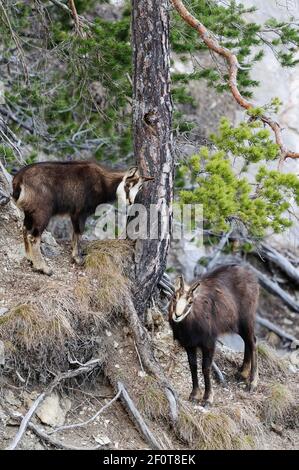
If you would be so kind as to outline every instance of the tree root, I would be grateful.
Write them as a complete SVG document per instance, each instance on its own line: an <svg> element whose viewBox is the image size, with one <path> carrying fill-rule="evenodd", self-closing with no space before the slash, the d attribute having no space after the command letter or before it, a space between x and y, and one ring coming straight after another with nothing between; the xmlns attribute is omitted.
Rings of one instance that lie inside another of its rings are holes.
<svg viewBox="0 0 299 470"><path fill-rule="evenodd" d="M72 370L62 373L56 377L49 385L46 389L34 402L24 417L18 413L15 414L15 416L19 421L21 418L21 423L18 431L11 443L6 447L6 450L12 450L16 449L26 431L27 427L34 429L30 421L36 412L39 406L44 400L54 389L61 381L65 379L69 379L85 373L89 372L95 368L103 362L99 359L93 359L84 364L77 369ZM43 431L39 429L39 431Z"/></svg>

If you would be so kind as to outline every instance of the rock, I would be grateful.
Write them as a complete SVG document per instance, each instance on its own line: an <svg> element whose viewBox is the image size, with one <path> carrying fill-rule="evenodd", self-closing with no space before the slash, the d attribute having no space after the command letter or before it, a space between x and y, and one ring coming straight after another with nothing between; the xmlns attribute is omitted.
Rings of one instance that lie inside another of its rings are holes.
<svg viewBox="0 0 299 470"><path fill-rule="evenodd" d="M49 257L53 257L58 256L61 250L55 239L51 233L47 231L45 231L42 235L42 239L41 237L42 242L41 246L41 250L44 256Z"/></svg>
<svg viewBox="0 0 299 470"><path fill-rule="evenodd" d="M42 243L44 243L50 246L57 247L58 247L58 244L52 234L48 231L44 231L41 238Z"/></svg>
<svg viewBox="0 0 299 470"><path fill-rule="evenodd" d="M96 435L98 436L94 436L95 441L99 444L103 446L105 446L111 443L111 441L108 436L104 436Z"/></svg>
<svg viewBox="0 0 299 470"><path fill-rule="evenodd" d="M272 347L276 347L280 345L281 341L280 337L275 333L274 332L270 332L267 336L267 340Z"/></svg>
<svg viewBox="0 0 299 470"><path fill-rule="evenodd" d="M1 316L8 312L9 309L4 307L5 308L0 308L0 316Z"/></svg>
<svg viewBox="0 0 299 470"><path fill-rule="evenodd" d="M47 397L38 409L36 414L42 423L53 427L60 426L64 424L67 412L71 409L71 401L66 398L61 400L57 394L54 393Z"/></svg>
<svg viewBox="0 0 299 470"><path fill-rule="evenodd" d="M235 334L227 334L225 335L221 335L218 339L220 343L227 347L236 352L244 352L244 343L242 339L239 335Z"/></svg>
<svg viewBox="0 0 299 470"><path fill-rule="evenodd" d="M291 353L289 358L292 365L297 366L295 367L299 367L299 351L297 350Z"/></svg>
<svg viewBox="0 0 299 470"><path fill-rule="evenodd" d="M7 390L7 392L5 394L5 401L10 405L19 407L21 405L21 401L16 397L12 391L13 390Z"/></svg>
<svg viewBox="0 0 299 470"><path fill-rule="evenodd" d="M3 341L0 340L0 365L4 365L5 363L5 347Z"/></svg>

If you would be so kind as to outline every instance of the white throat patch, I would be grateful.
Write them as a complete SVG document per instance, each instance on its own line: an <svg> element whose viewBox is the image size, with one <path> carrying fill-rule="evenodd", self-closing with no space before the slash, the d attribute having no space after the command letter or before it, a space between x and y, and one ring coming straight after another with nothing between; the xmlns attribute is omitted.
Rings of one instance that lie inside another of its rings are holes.
<svg viewBox="0 0 299 470"><path fill-rule="evenodd" d="M129 200L130 204L133 204L135 200L137 193L138 195L139 189L140 189L142 185L142 181L140 181L131 188L129 192Z"/></svg>
<svg viewBox="0 0 299 470"><path fill-rule="evenodd" d="M118 186L117 189L116 193L119 206L126 206L127 204L126 193L124 187L125 189L125 184L123 180Z"/></svg>

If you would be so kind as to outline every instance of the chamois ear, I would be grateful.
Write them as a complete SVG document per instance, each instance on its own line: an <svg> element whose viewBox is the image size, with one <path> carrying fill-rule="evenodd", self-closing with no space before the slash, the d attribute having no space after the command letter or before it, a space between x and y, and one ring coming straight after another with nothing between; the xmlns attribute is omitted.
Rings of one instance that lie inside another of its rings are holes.
<svg viewBox="0 0 299 470"><path fill-rule="evenodd" d="M183 275L179 275L175 280L175 291L176 295L180 295L184 292L185 286L184 279Z"/></svg>
<svg viewBox="0 0 299 470"><path fill-rule="evenodd" d="M196 281L196 282L192 284L189 290L188 295L189 296L193 295L194 291L199 287L200 283L200 281Z"/></svg>
<svg viewBox="0 0 299 470"><path fill-rule="evenodd" d="M128 170L127 171L125 175L125 179L124 177L125 181L127 178L131 178L135 176L138 178L139 176L139 171L137 167L132 167Z"/></svg>

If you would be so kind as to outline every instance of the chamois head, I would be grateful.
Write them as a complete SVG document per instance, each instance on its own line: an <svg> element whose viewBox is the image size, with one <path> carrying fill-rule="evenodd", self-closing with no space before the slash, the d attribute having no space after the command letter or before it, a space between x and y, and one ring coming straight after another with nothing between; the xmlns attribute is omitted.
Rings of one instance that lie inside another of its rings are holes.
<svg viewBox="0 0 299 470"><path fill-rule="evenodd" d="M183 276L179 275L176 279L175 284L175 291L174 296L171 307L171 319L177 323L182 321L190 312L192 307L194 296L193 297L194 292L197 288L201 282L198 281L192 284L190 288L185 284Z"/></svg>
<svg viewBox="0 0 299 470"><path fill-rule="evenodd" d="M141 176L139 171L137 167L131 167L125 174L122 181L119 185L117 189L117 196L118 200L121 204L130 205L134 203L137 194L145 182L155 179L152 177Z"/></svg>

